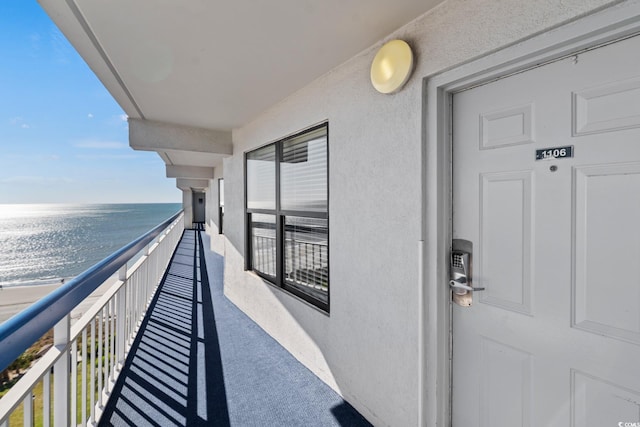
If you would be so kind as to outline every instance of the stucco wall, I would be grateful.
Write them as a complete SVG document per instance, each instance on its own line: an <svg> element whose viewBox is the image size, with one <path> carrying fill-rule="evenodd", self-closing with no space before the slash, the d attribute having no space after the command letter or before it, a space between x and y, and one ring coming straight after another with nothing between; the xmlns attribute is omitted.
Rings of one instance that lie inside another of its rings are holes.
<svg viewBox="0 0 640 427"><path fill-rule="evenodd" d="M222 166L216 166L214 170L214 179L209 180L209 186L207 190L207 230L211 237L211 250L219 254L224 256L224 246L225 240L224 236L219 234L219 214L218 210L219 196L219 187L218 180L224 176Z"/></svg>
<svg viewBox="0 0 640 427"><path fill-rule="evenodd" d="M182 190L182 203L184 211L184 224L185 228L192 228L193 222L192 223L193 215L193 203L192 205L193 198L193 194L191 190Z"/></svg>
<svg viewBox="0 0 640 427"><path fill-rule="evenodd" d="M376 425L410 426L418 423L418 241L422 239L422 205L421 174L424 161L421 157L422 77L442 71L551 28L615 1L595 0L544 0L525 2L518 0L450 0L388 37L406 39L416 54L415 72L405 88L397 94L387 96L376 93L369 83L369 64L382 41L266 111L250 123L233 133L234 155L224 161L226 202L225 233L226 239L225 292L228 297L321 378L342 393L344 397ZM244 208L243 153L325 120L329 121L331 314L327 315L291 296L266 284L252 273L244 271Z"/></svg>

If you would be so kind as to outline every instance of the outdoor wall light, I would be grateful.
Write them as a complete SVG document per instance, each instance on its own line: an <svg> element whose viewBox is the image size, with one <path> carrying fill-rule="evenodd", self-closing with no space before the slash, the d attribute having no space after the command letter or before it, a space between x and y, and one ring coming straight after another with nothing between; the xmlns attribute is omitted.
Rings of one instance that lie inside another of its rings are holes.
<svg viewBox="0 0 640 427"><path fill-rule="evenodd" d="M393 40L384 44L378 51L373 60L371 67L371 83L378 92L388 94L398 91L409 80L413 66L413 55L410 47L404 40Z"/></svg>

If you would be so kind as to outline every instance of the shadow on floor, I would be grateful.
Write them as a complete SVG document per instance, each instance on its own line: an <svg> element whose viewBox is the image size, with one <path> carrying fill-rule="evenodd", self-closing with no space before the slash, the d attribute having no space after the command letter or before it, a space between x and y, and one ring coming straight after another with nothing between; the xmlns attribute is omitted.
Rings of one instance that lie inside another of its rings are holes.
<svg viewBox="0 0 640 427"><path fill-rule="evenodd" d="M151 304L132 347L128 358L101 419L100 426L145 425L170 426L189 426L206 425L229 426L229 417L218 340L207 275L201 275L197 265L200 253L196 231L186 230L163 281Z"/></svg>
<svg viewBox="0 0 640 427"><path fill-rule="evenodd" d="M296 359L226 298L223 293L223 259L220 255L204 250L200 230L185 230L168 270L143 322L100 422L99 426L306 426L365 427L371 425L356 410Z"/></svg>

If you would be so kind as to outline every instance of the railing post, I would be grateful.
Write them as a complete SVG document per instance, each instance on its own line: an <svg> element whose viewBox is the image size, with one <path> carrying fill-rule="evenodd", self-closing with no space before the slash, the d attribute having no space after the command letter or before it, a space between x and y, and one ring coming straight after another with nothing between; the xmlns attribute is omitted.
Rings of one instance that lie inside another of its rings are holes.
<svg viewBox="0 0 640 427"><path fill-rule="evenodd" d="M126 288L128 287L127 276L127 265L126 263L119 269L119 280L125 283L123 285L117 292L116 322L116 331L115 335L116 341L116 370L120 370L124 366L125 358L125 349L127 341L126 324L126 319L127 315L126 310Z"/></svg>
<svg viewBox="0 0 640 427"><path fill-rule="evenodd" d="M30 391L28 395L24 398L23 403L23 425L29 427L33 426L34 414L33 408L34 410L33 400L34 398L33 391Z"/></svg>
<svg viewBox="0 0 640 427"><path fill-rule="evenodd" d="M69 383L70 361L69 347L70 331L70 312L58 322L54 327L53 345L61 350L62 354L54 365L54 427L67 427L69 424L69 412L70 404Z"/></svg>
<svg viewBox="0 0 640 427"><path fill-rule="evenodd" d="M50 418L51 395L50 382L51 378L50 371L43 377L43 394L42 398L43 414L43 418L42 422L44 427L50 427ZM69 394L72 396L74 394Z"/></svg>

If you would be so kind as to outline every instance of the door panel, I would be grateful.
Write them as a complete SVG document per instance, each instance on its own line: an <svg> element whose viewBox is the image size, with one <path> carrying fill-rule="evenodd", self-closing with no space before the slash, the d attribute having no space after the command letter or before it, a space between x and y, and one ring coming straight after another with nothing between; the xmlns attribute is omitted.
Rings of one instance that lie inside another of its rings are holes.
<svg viewBox="0 0 640 427"><path fill-rule="evenodd" d="M481 263L478 270L479 276L483 278L483 285L486 291L478 294L481 302L508 310L531 314L532 268L532 175L531 171L516 172L482 173L480 187L480 220L479 247Z"/></svg>
<svg viewBox="0 0 640 427"><path fill-rule="evenodd" d="M640 60L640 37L635 37L453 95L453 237L472 241L474 249L474 286L487 288L475 293L472 307L453 306L453 426L551 426L616 425L622 421L640 422L640 283L636 268L640 263ZM536 150L573 145L574 158L536 160Z"/></svg>
<svg viewBox="0 0 640 427"><path fill-rule="evenodd" d="M637 191L640 187L640 163L624 164L577 167L575 171L575 198L576 202L575 217L575 265L573 294L574 316L572 323L576 327L602 335L624 339L640 344L640 286L634 286L637 282L633 266L640 265L640 239L633 224L640 219L640 196Z"/></svg>

